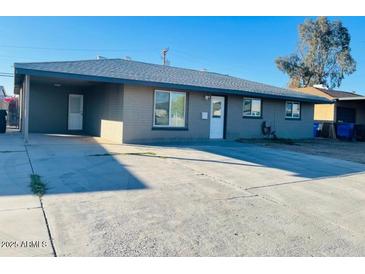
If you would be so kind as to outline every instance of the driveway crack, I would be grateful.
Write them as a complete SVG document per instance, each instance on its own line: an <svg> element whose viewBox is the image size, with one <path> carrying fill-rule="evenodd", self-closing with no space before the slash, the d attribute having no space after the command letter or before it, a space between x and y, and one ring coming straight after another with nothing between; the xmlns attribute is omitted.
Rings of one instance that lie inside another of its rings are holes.
<svg viewBox="0 0 365 274"><path fill-rule="evenodd" d="M29 210L42 208L39 206L36 207L32 207L22 208L15 208L5 209L1 209L0 212L6 212L10 211L25 210L23 209Z"/></svg>
<svg viewBox="0 0 365 274"><path fill-rule="evenodd" d="M49 240L51 244L52 252L55 258L57 255L54 244L53 239L50 228L47 216L45 210L41 195L37 197L39 197L40 207L42 211L44 219L46 226L47 231L49 238ZM24 145L26 153L31 169L33 175L36 175L34 171L34 170L29 153L28 148L27 150L27 145Z"/></svg>

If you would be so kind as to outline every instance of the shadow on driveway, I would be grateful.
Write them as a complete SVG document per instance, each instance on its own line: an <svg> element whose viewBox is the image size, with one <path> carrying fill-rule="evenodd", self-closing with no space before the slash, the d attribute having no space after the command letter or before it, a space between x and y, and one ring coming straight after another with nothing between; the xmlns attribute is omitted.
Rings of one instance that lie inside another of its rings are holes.
<svg viewBox="0 0 365 274"><path fill-rule="evenodd" d="M193 142L187 143L174 143L170 144L162 143L154 143L149 145L156 146L154 145L173 148L187 148L210 153L217 156L222 156L236 161L232 162L224 160L191 158L189 157L165 157L177 160L202 162L217 163L231 165L255 167L261 167L272 168L287 171L298 177L310 179L351 175L351 174L365 172L365 165L353 162L313 155L276 149L272 149L249 144L245 144L232 141L210 141L205 143L199 143ZM147 157L155 157L150 155Z"/></svg>
<svg viewBox="0 0 365 274"><path fill-rule="evenodd" d="M30 195L30 180L31 170L27 154L28 154L35 174L40 175L47 187L47 194L58 194L107 191L124 191L148 188L145 184L129 171L125 165L117 161L112 155L107 157L93 157L88 155L92 153L103 154L109 153L104 148L90 137L58 136L31 134L30 139L30 144L25 147L19 132L18 135L1 136L0 143L0 179L0 196L19 195Z"/></svg>
<svg viewBox="0 0 365 274"><path fill-rule="evenodd" d="M24 187L24 176L17 179L17 170L29 168L28 153L35 173L40 175L48 187L47 194L58 194L109 191L117 191L140 190L151 188L148 184L148 177L140 178L133 172L134 168L143 169L153 173L160 172L163 177L164 160L186 161L197 169L204 163L212 170L221 168L218 164L235 167L235 169L221 169L221 176L230 176L226 172L236 172L238 177L254 175L256 168L261 175L270 176L263 168L269 168L289 172L291 177L299 177L303 179L311 179L341 176L357 173L365 172L365 165L336 159L262 147L229 141L213 141L201 143L194 142L174 143L158 143L132 146L138 151L142 151L155 148L160 152L160 148L172 148L178 151L165 150L162 155L150 153L143 153L125 154L122 150L128 146L112 144L107 145L96 142L95 138L82 136L32 134L30 138L30 144L26 146L27 152L21 143L14 144L9 141L11 145L6 146L6 138L1 138L0 155L0 162L6 169L3 173L12 173L6 175L6 180L1 182L0 195L18 195L29 194L29 186ZM126 161L121 161L120 154L126 157L140 157L140 160ZM143 158L156 158L156 161L142 161ZM272 178L276 182L281 184L281 178ZM23 187L12 187L22 181ZM133 163L133 168L128 167L127 163ZM207 152L200 154L195 152ZM13 166L13 170L9 167Z"/></svg>

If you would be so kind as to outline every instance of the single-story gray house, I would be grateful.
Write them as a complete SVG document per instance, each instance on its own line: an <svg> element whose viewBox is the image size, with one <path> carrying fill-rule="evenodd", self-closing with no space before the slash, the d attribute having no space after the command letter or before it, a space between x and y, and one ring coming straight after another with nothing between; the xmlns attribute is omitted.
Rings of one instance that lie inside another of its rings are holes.
<svg viewBox="0 0 365 274"><path fill-rule="evenodd" d="M264 121L273 128L279 138L311 138L313 134L313 119L314 103L329 103L328 99L216 73L120 59L98 59L96 60L27 63L15 63L15 94L20 94L21 108L21 128L27 140L29 133L78 134L98 136L122 143L134 143L167 140L192 140L251 138L263 138L262 125Z"/></svg>

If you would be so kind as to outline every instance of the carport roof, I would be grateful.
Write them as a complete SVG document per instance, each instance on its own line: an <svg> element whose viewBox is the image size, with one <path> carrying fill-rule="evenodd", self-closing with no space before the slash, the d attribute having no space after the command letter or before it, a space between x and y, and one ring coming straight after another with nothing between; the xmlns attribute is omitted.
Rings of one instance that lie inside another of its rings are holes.
<svg viewBox="0 0 365 274"><path fill-rule="evenodd" d="M91 81L96 81L117 83L147 85L155 87L186 89L200 91L205 91L214 93L233 94L248 96L256 96L269 98L286 99L319 103L329 103L330 101L322 97L314 96L291 90L251 81L227 75L211 72L161 65L121 59L98 59L96 60L66 61L58 62L14 63L15 71L15 87L17 92L21 84L22 78L25 74L37 76L67 78L79 79Z"/></svg>
<svg viewBox="0 0 365 274"><path fill-rule="evenodd" d="M335 100L340 101L365 101L365 96L359 96L357 97L346 97L338 98Z"/></svg>

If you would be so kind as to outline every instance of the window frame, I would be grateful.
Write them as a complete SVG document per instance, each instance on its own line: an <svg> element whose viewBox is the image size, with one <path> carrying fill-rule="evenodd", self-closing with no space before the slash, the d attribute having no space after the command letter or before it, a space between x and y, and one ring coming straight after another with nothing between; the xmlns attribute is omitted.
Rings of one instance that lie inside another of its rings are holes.
<svg viewBox="0 0 365 274"><path fill-rule="evenodd" d="M159 90L154 90L153 110L153 116L152 114L153 122L153 129L186 129L187 127L187 92L181 91L160 90ZM169 108L168 121L168 125L156 125L155 115L156 111L156 97L157 92L168 93L169 93ZM184 125L182 126L172 126L171 123L171 106L172 102L171 98L171 94L183 94L184 96Z"/></svg>
<svg viewBox="0 0 365 274"><path fill-rule="evenodd" d="M290 120L301 120L301 110L302 110L301 106L301 102L297 101L286 101L285 104L285 110L284 108L285 114L285 119ZM293 105L295 104L299 105L299 117L293 117ZM291 115L292 116L287 116L287 106L290 102L292 104Z"/></svg>
<svg viewBox="0 0 365 274"><path fill-rule="evenodd" d="M263 100L261 98L247 97L243 97L242 104L242 117L245 118L262 119L263 113L262 114L263 106ZM260 115L258 116L252 115L252 101L255 100L259 100L260 102ZM244 112L244 104L245 100L251 100L251 106L250 115L245 115Z"/></svg>

